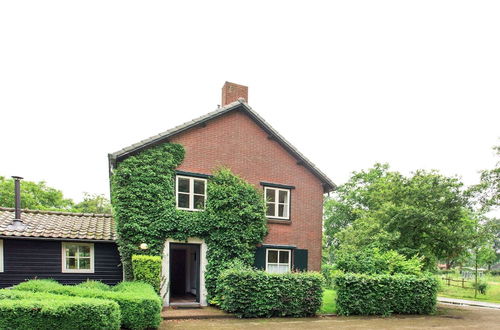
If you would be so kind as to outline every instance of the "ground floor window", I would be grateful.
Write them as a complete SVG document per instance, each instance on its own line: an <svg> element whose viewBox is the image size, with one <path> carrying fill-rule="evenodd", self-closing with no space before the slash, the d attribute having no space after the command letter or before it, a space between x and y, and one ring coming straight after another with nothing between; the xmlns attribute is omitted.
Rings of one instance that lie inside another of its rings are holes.
<svg viewBox="0 0 500 330"><path fill-rule="evenodd" d="M267 249L266 258L266 271L270 273L285 273L291 271L291 250L283 249Z"/></svg>
<svg viewBox="0 0 500 330"><path fill-rule="evenodd" d="M62 242L62 272L87 273L94 273L94 243L84 243Z"/></svg>

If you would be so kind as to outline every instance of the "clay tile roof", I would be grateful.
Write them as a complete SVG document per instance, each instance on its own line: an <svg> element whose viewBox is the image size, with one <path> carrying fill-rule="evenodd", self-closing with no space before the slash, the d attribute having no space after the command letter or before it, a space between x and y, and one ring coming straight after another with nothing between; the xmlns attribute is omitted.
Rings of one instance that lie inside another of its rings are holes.
<svg viewBox="0 0 500 330"><path fill-rule="evenodd" d="M4 236L34 238L53 238L72 239L112 241L116 239L116 233L114 221L111 215L103 214L94 214L31 210L22 210L21 218L26 227L23 231L18 231L8 230L8 225L12 223L15 213L13 208L8 208L0 207L0 236Z"/></svg>

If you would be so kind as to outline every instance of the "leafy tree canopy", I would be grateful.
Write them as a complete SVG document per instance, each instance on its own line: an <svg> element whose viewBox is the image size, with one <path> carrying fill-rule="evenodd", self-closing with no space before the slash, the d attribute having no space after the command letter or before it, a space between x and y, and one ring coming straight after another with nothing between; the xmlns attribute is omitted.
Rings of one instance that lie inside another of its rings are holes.
<svg viewBox="0 0 500 330"><path fill-rule="evenodd" d="M48 186L44 181L38 182L23 180L21 183L21 208L25 209L40 210L63 211L70 212L93 213L111 213L111 206L109 200L102 195L84 193L84 200L79 203L75 203L72 199L64 197L62 191ZM13 208L15 205L14 180L0 176L0 207L6 207Z"/></svg>
<svg viewBox="0 0 500 330"><path fill-rule="evenodd" d="M407 257L422 256L426 268L433 268L437 260L452 259L464 253L469 246L468 241L473 232L475 220L470 217L467 211L467 199L464 195L461 182L457 179L444 176L434 171L419 170L406 177L397 171L390 171L388 164L375 164L373 168L354 173L346 184L340 186L333 197L325 201L325 225L326 245L331 252L341 247L351 246L356 249L377 248L383 251L394 250Z"/></svg>

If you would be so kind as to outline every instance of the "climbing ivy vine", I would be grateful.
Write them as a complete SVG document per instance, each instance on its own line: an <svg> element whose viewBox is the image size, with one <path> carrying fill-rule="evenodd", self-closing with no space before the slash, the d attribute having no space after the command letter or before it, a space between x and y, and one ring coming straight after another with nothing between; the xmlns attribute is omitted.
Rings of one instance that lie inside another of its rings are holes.
<svg viewBox="0 0 500 330"><path fill-rule="evenodd" d="M183 161L185 152L180 144L166 143L145 150L120 162L113 173L111 181L113 213L117 224L118 244L126 279L132 279L131 260L132 254L140 254L139 244L148 243L148 254L161 255L167 237L185 242L188 237L197 237L205 240L208 248L207 255L208 262L205 277L208 299L215 296L217 285L216 280L220 272L236 259L252 266L256 245L261 243L267 232L264 201L262 195L252 185L225 168L218 169L208 181L207 190L207 199L205 210L200 212L191 212L176 209L174 192L175 170Z"/></svg>

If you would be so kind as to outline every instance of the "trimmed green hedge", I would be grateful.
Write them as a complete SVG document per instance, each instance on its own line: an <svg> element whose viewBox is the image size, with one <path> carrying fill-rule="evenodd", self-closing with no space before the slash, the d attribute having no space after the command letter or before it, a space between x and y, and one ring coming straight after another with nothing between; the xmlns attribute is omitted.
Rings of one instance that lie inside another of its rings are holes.
<svg viewBox="0 0 500 330"><path fill-rule="evenodd" d="M121 322L122 326L130 329L136 329L157 328L161 321L161 317L162 301L151 286L145 283L139 282L123 282L108 290L104 290L100 288L89 288L84 285L80 286L63 285L51 280L31 280L17 285L14 290L37 292L44 292L69 296L108 299L117 302L120 307L121 313Z"/></svg>
<svg viewBox="0 0 500 330"><path fill-rule="evenodd" d="M419 276L398 274L396 275L374 275L348 273L344 274L337 274L334 279L334 283L337 294L336 303L337 313L341 315L389 315L394 313L399 314L428 314L435 311L436 305L438 282L433 276Z"/></svg>
<svg viewBox="0 0 500 330"><path fill-rule="evenodd" d="M221 309L245 318L256 317L290 316L295 317L311 316L316 314L322 304L322 290L323 278L320 273L307 272L301 273L271 274L251 269L232 268L222 272L219 278L220 302Z"/></svg>
<svg viewBox="0 0 500 330"><path fill-rule="evenodd" d="M120 329L120 308L116 302L109 300L74 297L70 297L46 293L36 293L13 290L0 290L0 329L27 329L48 330L61 329L65 330L82 329Z"/></svg>
<svg viewBox="0 0 500 330"><path fill-rule="evenodd" d="M161 264L162 260L160 256L138 255L132 255L132 264L134 280L137 281L142 281L149 284L153 286L153 287L158 293L160 289L161 273Z"/></svg>

